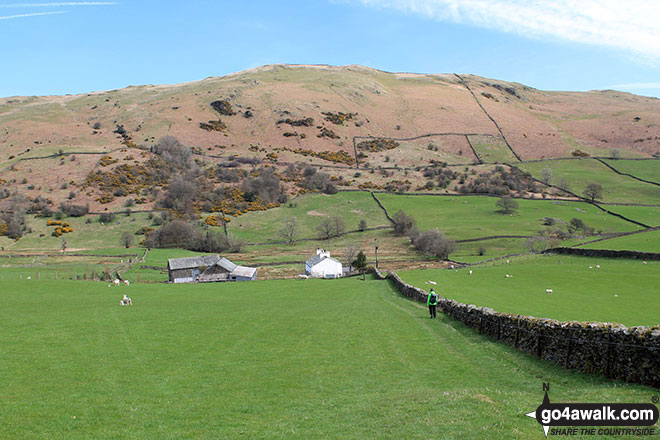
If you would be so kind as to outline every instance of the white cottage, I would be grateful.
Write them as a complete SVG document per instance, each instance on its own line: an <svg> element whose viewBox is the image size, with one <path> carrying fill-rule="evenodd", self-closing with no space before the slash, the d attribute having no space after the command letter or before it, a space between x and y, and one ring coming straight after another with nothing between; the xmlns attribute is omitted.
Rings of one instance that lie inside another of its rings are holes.
<svg viewBox="0 0 660 440"><path fill-rule="evenodd" d="M317 255L307 260L305 264L305 273L311 277L318 278L337 278L342 276L342 264L335 259L330 257L330 252L328 252L323 249L317 249Z"/></svg>

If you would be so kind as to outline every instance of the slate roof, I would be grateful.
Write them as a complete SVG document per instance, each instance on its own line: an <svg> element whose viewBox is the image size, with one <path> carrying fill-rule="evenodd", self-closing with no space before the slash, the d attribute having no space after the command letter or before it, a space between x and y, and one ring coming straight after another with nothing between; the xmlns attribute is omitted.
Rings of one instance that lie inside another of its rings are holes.
<svg viewBox="0 0 660 440"><path fill-rule="evenodd" d="M209 267L221 261L220 257L217 255L206 255L204 256L192 257L180 258L168 259L168 268L171 270L195 268L203 266ZM223 258L223 260L229 261L227 260Z"/></svg>
<svg viewBox="0 0 660 440"><path fill-rule="evenodd" d="M329 257L325 255L315 255L315 256L307 260L306 263L309 267L313 267L322 261L326 259L329 259L335 262L339 263L339 261L331 257Z"/></svg>

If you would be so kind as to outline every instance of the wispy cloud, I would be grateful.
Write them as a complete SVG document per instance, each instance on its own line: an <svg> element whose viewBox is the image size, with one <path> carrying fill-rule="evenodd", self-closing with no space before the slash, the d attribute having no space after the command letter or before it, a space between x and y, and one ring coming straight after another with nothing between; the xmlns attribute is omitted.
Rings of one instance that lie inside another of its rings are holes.
<svg viewBox="0 0 660 440"><path fill-rule="evenodd" d="M55 11L51 12L46 12L36 13L22 14L6 16L0 16L0 20L4 20L11 19L28 17L46 15L62 14L65 12L63 11Z"/></svg>
<svg viewBox="0 0 660 440"><path fill-rule="evenodd" d="M0 5L0 8L20 8L43 7L53 7L76 6L88 6L111 5L117 5L117 2L53 2L49 3L19 3Z"/></svg>
<svg viewBox="0 0 660 440"><path fill-rule="evenodd" d="M639 82L637 83L630 83L618 84L606 86L606 88L611 89L638 90L651 90L655 89L660 90L660 82Z"/></svg>
<svg viewBox="0 0 660 440"><path fill-rule="evenodd" d="M345 0L353 3L357 2L369 6L387 8L420 15L440 21L448 21L476 26L526 36L541 38L547 37L613 48L635 54L648 61L656 63L660 61L660 2L645 0L534 0L379 0Z"/></svg>

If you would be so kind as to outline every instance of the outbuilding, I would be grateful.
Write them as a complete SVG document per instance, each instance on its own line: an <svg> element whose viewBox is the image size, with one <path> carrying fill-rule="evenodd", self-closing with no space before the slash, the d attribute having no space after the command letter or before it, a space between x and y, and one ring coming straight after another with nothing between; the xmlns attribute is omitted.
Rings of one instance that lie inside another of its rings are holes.
<svg viewBox="0 0 660 440"><path fill-rule="evenodd" d="M305 264L305 274L311 277L318 278L337 278L343 276L342 265L338 260L330 257L330 252L328 252L323 249L317 249L317 252L315 256L307 260Z"/></svg>
<svg viewBox="0 0 660 440"><path fill-rule="evenodd" d="M168 264L169 282L174 283L209 282L232 281L252 281L257 279L257 269L243 266L238 266L227 259L218 255L204 255L206 256L168 259Z"/></svg>

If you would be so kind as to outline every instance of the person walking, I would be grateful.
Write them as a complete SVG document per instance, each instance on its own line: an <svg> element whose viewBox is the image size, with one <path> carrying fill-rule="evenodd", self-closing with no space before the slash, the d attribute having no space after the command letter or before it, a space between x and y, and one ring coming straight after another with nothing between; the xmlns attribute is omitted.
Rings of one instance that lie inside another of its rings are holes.
<svg viewBox="0 0 660 440"><path fill-rule="evenodd" d="M436 319L436 308L438 300L438 296L435 292L433 288L431 288L430 292L427 298L427 303L429 307L430 318L432 319Z"/></svg>

